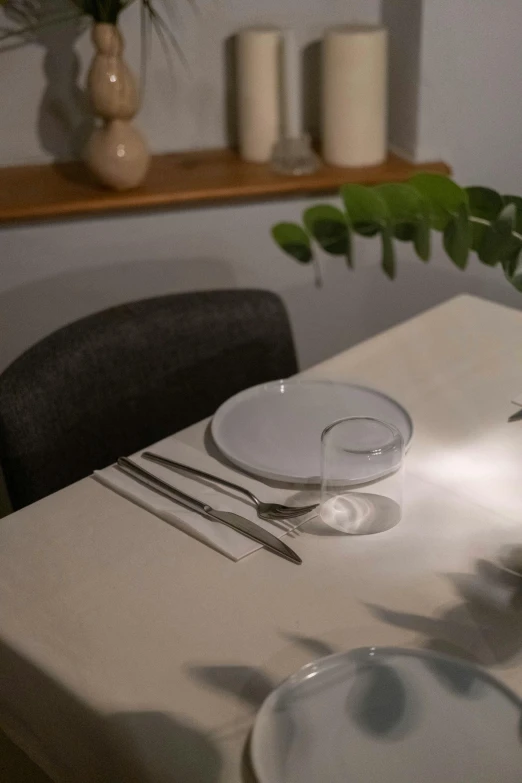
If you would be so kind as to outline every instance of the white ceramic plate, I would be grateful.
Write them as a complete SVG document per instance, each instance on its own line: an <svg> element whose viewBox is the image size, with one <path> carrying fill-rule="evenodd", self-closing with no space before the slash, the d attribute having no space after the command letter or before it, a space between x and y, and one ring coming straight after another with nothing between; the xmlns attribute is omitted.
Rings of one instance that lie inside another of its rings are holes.
<svg viewBox="0 0 522 783"><path fill-rule="evenodd" d="M251 757L258 783L520 783L522 772L522 740L521 729L522 701L484 671L454 659L424 651L368 648L328 657L305 667L275 690L264 703L258 715L252 735Z"/></svg>
<svg viewBox="0 0 522 783"><path fill-rule="evenodd" d="M211 430L215 443L228 460L247 471L267 479L305 484L316 484L320 482L320 440L322 431L336 420L351 416L369 416L395 425L402 434L406 445L410 442L413 432L412 420L404 408L394 400L379 392L365 387L324 381L299 381L290 380L270 383L251 388L232 397L219 408L212 421Z"/></svg>

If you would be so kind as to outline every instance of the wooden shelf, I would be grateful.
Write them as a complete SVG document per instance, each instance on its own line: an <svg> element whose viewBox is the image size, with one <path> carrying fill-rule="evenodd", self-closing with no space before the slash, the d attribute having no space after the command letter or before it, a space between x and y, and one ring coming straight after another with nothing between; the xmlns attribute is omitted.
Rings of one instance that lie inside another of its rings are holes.
<svg viewBox="0 0 522 783"><path fill-rule="evenodd" d="M404 181L420 170L448 174L450 170L446 163L436 162L413 165L391 154L385 164L375 167L356 169L346 169L324 166L311 176L295 177L276 174L266 165L244 163L232 150L208 150L155 156L145 184L137 189L121 193L108 191L97 185L81 163L71 163L0 168L0 223L4 224L25 221L36 221L113 213L121 211L183 207L207 204L333 192L345 182L372 184L390 181Z"/></svg>

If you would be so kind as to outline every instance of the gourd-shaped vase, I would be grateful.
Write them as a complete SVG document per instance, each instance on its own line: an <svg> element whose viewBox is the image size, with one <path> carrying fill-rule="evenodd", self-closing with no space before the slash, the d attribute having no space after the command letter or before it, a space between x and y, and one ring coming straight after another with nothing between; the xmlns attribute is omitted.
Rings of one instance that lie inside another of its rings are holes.
<svg viewBox="0 0 522 783"><path fill-rule="evenodd" d="M115 25L104 23L97 23L93 26L92 37L96 53L88 75L87 90L95 114L101 118L102 124L94 129L86 145L85 160L90 169L103 184L115 190L131 189L142 183L148 171L150 156L143 136L131 123L139 108L139 95L134 76L122 57L124 45L121 33Z"/></svg>

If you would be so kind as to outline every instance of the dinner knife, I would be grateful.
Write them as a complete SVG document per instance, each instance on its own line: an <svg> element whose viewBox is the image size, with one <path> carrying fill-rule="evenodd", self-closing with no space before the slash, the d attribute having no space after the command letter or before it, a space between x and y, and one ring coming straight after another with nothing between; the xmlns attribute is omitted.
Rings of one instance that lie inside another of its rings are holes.
<svg viewBox="0 0 522 783"><path fill-rule="evenodd" d="M302 560L294 551L278 538L255 523L235 513L216 510L207 504L190 496L146 470L136 463L126 457L120 457L117 461L118 468L127 475L153 491L196 512L222 523L262 545L266 548L296 564L301 564Z"/></svg>

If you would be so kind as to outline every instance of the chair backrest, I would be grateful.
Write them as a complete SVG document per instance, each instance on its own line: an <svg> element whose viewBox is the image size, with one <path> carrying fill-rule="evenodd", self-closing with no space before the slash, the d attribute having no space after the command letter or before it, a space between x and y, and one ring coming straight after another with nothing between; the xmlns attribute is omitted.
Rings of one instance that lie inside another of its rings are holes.
<svg viewBox="0 0 522 783"><path fill-rule="evenodd" d="M121 305L63 327L28 350L0 375L0 459L13 508L23 507L113 462L119 455L130 454L211 414L228 397L249 386L294 374L297 369L294 346L286 312L280 299L272 293L252 290L237 290L178 294Z"/></svg>

